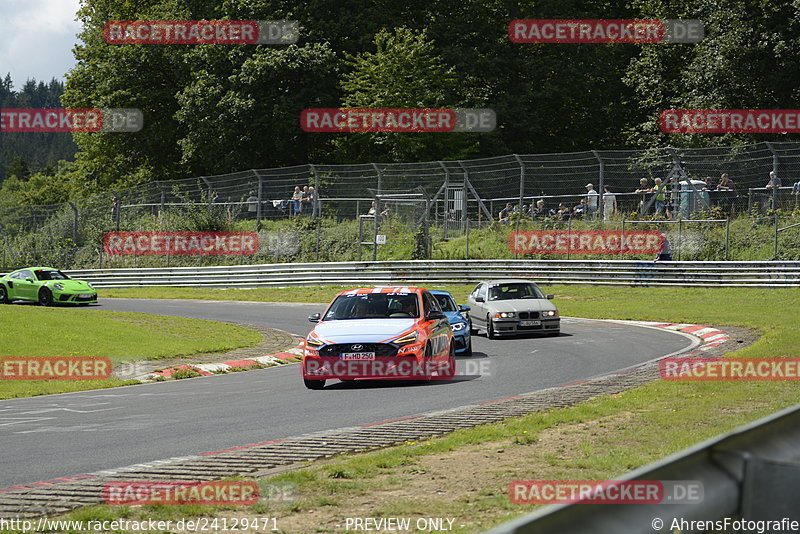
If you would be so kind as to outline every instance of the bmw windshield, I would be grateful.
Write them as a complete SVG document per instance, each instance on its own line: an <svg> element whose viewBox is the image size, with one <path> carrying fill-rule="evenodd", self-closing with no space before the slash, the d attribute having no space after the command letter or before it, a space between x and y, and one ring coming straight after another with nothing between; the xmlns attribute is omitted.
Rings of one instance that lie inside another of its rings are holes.
<svg viewBox="0 0 800 534"><path fill-rule="evenodd" d="M545 297L535 284L521 282L519 283L500 284L489 287L489 301L521 299L544 299Z"/></svg>
<svg viewBox="0 0 800 534"><path fill-rule="evenodd" d="M392 294L374 293L372 294L342 295L335 300L322 320L324 321L335 320L369 319L382 318L392 319L397 318L407 319L419 317L417 294Z"/></svg>

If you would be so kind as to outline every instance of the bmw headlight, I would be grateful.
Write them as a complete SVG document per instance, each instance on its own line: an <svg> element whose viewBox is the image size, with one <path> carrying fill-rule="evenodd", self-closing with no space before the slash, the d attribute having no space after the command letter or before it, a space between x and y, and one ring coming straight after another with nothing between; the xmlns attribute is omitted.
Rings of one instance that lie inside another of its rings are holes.
<svg viewBox="0 0 800 534"><path fill-rule="evenodd" d="M453 331L456 332L464 330L466 327L466 323L460 322L459 323L455 323L451 325Z"/></svg>
<svg viewBox="0 0 800 534"><path fill-rule="evenodd" d="M546 310L548 311L543 311L541 314L542 317L551 317L558 316L558 311L556 310Z"/></svg>
<svg viewBox="0 0 800 534"><path fill-rule="evenodd" d="M392 343L402 345L413 343L417 341L419 336L418 331L414 331L410 332L399 337L393 340L392 339Z"/></svg>
<svg viewBox="0 0 800 534"><path fill-rule="evenodd" d="M494 318L496 319L505 318L512 318L516 316L516 312L499 312L494 314Z"/></svg>
<svg viewBox="0 0 800 534"><path fill-rule="evenodd" d="M56 289L60 291L62 291L64 290L64 286L62 284L58 283L54 283L53 286Z"/></svg>

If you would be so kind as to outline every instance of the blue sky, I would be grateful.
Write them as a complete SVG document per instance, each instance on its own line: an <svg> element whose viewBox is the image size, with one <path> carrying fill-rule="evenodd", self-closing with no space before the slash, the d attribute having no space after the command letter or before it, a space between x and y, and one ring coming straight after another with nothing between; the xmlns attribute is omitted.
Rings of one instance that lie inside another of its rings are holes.
<svg viewBox="0 0 800 534"><path fill-rule="evenodd" d="M75 64L72 49L77 41L76 35L80 28L75 20L75 14L79 7L79 0L0 0L0 19L2 26L0 33L0 78L10 73L17 89L29 78L47 81L54 77L63 80L67 71Z"/></svg>

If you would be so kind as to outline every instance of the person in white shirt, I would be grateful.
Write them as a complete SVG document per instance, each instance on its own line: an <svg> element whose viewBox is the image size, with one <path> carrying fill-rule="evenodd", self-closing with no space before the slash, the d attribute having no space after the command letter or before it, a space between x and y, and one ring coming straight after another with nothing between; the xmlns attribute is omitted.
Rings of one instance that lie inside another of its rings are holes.
<svg viewBox="0 0 800 534"><path fill-rule="evenodd" d="M604 221L609 221L613 213L615 213L617 208L615 195L610 190L608 186L604 186L603 203L603 215Z"/></svg>
<svg viewBox="0 0 800 534"><path fill-rule="evenodd" d="M594 213L598 210L599 206L599 193L595 191L592 183L586 184L587 194L587 214L591 215L594 219Z"/></svg>

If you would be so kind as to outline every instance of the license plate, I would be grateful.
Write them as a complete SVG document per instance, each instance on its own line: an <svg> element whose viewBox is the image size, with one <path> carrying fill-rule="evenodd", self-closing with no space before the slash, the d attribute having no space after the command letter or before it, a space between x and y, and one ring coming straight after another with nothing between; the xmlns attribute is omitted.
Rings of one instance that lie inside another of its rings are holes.
<svg viewBox="0 0 800 534"><path fill-rule="evenodd" d="M352 353L341 353L341 360L375 360L375 352L354 352Z"/></svg>
<svg viewBox="0 0 800 534"><path fill-rule="evenodd" d="M94 296L91 294L78 294L79 298L91 298Z"/></svg>
<svg viewBox="0 0 800 534"><path fill-rule="evenodd" d="M519 326L540 326L542 321L538 320L524 320L526 321L521 321L519 322Z"/></svg>

